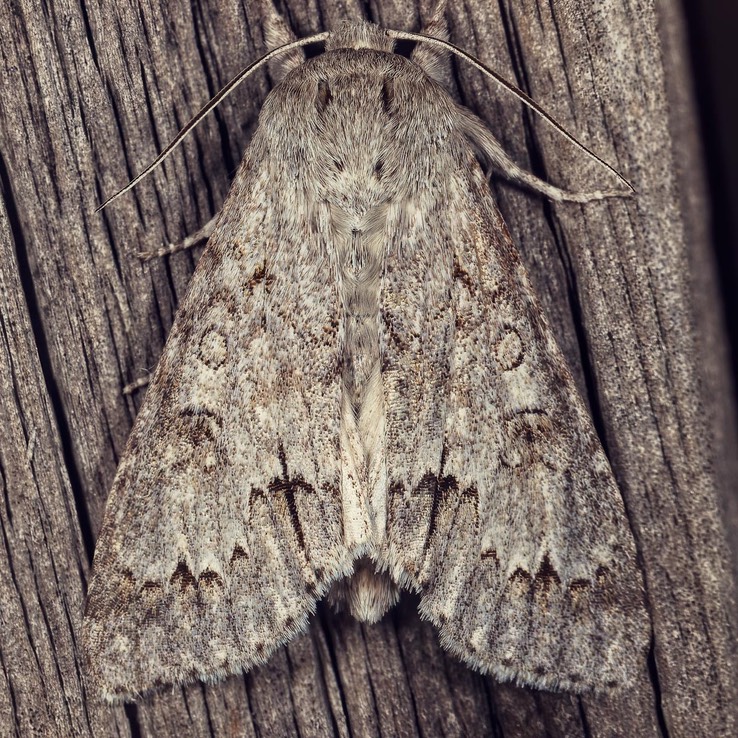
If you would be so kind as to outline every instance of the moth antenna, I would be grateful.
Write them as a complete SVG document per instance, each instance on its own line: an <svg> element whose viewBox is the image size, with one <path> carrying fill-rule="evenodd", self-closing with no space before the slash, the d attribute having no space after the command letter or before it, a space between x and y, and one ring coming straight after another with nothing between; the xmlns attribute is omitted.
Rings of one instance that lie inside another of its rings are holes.
<svg viewBox="0 0 738 738"><path fill-rule="evenodd" d="M330 32L323 32L282 45L270 51L254 62L243 69L235 76L183 127L177 135L147 168L139 174L124 187L101 204L94 212L98 212L134 187L154 170L175 150L202 119L218 105L245 80L260 68L279 55L313 43L324 41L329 37Z"/></svg>
<svg viewBox="0 0 738 738"><path fill-rule="evenodd" d="M512 94L525 105L539 115L556 130L591 158L603 166L616 176L629 189L624 195L634 194L635 190L628 180L613 167L579 141L527 94L475 57L449 41L418 33L388 30L387 34L394 39L420 42L438 46L447 50L465 60L475 68L498 83L504 89Z"/></svg>

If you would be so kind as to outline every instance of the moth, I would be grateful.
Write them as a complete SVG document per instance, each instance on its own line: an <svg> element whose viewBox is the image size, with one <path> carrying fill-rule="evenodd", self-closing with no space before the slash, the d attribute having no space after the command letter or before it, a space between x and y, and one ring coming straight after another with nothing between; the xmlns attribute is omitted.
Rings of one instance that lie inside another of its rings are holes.
<svg viewBox="0 0 738 738"><path fill-rule="evenodd" d="M107 701L132 699L160 685L216 680L264 662L279 647L304 629L322 598L363 621L376 622L396 603L403 588L418 593L420 614L437 627L443 647L476 670L544 690L604 691L630 684L639 672L649 632L640 571L623 501L597 434L491 195L478 157L494 162L512 177L554 198L587 201L616 193L567 194L514 166L480 119L456 103L437 81L441 56L448 50L442 2L425 30L438 38L387 30L361 21L298 42L274 19L270 31L284 44L239 75L227 90L280 53L282 78L264 102L257 128L178 313L117 471L98 542L82 631L89 685ZM395 39L420 41L410 58L394 53ZM301 46L324 40L325 53L305 61Z"/></svg>

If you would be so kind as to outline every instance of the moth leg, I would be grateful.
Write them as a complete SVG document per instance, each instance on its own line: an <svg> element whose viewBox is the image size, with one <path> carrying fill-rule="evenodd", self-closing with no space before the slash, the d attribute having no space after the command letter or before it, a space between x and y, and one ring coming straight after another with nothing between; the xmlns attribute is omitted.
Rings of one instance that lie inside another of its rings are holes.
<svg viewBox="0 0 738 738"><path fill-rule="evenodd" d="M148 374L137 379L124 386L122 392L123 395L130 395L140 388L145 387L150 383L152 375Z"/></svg>
<svg viewBox="0 0 738 738"><path fill-rule="evenodd" d="M571 192L550 184L527 171L514 162L504 150L501 145L480 119L466 110L459 108L460 120L460 126L463 131L477 151L487 159L491 165L503 172L509 179L524 185L544 195L552 200L559 202L566 201L584 203L614 197L627 197L633 194L632 191L621 189L597 190L589 192Z"/></svg>
<svg viewBox="0 0 738 738"><path fill-rule="evenodd" d="M171 243L158 249L150 251L141 251L136 254L138 258L145 262L149 260L174 254L191 248L207 241L214 231L218 216L216 215L203 227L193 234L187 237L179 243Z"/></svg>
<svg viewBox="0 0 738 738"><path fill-rule="evenodd" d="M194 247L207 241L214 231L218 216L215 216L204 226L193 234L187 237L181 242L177 244L169 244L157 250L146 252L137 252L137 256L144 262L152 259L169 255ZM133 394L136 390L145 387L150 383L151 375L147 374L134 380L123 387L122 392L123 396Z"/></svg>

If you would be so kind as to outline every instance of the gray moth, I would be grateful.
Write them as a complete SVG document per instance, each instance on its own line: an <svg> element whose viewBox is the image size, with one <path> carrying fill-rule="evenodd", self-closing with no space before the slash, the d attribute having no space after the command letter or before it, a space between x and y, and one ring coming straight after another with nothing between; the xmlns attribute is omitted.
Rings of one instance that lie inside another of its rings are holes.
<svg viewBox="0 0 738 738"><path fill-rule="evenodd" d="M129 700L162 685L215 680L265 662L276 649L303 630L323 597L362 621L377 622L407 589L418 593L420 614L436 626L443 646L474 669L539 689L605 691L630 685L641 669L649 628L635 546L617 484L592 423L488 188L478 157L489 160L514 178L553 198L585 201L621 193L566 194L514 166L481 121L456 103L437 81L443 50L420 42L409 59L394 53L394 39L411 36L363 23L347 23L325 35L325 52L307 61L293 43L273 68L281 79L264 102L259 123L178 313L117 470L96 549L83 626L83 643L90 689L108 701ZM275 15L266 29L270 44L290 42L290 33ZM446 37L442 2L425 31Z"/></svg>

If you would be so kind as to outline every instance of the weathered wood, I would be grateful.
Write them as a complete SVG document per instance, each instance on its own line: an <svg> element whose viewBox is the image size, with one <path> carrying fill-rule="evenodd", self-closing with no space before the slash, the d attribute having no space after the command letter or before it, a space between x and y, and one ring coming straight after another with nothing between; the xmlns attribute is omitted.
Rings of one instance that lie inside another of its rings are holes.
<svg viewBox="0 0 738 738"><path fill-rule="evenodd" d="M411 595L382 623L369 627L321 609L309 633L283 648L266 666L221 684L174 690L127 707L108 708L85 698L77 644L88 566L108 490L142 393L126 399L120 389L155 364L195 261L189 253L142 265L132 254L190 234L219 208L269 86L267 75L253 79L220 108L157 174L98 216L93 207L152 159L193 112L245 63L263 51L258 4L214 0L201 4L42 4L19 0L1 4L0 171L4 210L0 215L0 419L0 486L0 735L283 736L586 736L725 736L736 733L737 682L734 565L725 537L738 529L729 493L738 480L733 457L735 419L705 217L707 207L679 10L667 1L637 7L619 0L589 4L469 0L450 9L452 39L525 88L561 122L632 180L638 194L633 199L586 205L553 205L495 179L492 187L563 348L593 412L625 499L643 562L654 635L652 655L636 690L612 698L575 698L500 685L468 670L441 651L433 628L419 621ZM459 63L455 77L459 99L483 116L517 161L556 183L583 190L602 184L607 176L472 70ZM391 28L418 29L430 3L360 2L288 2L290 20L301 36L371 11L373 19Z"/></svg>

